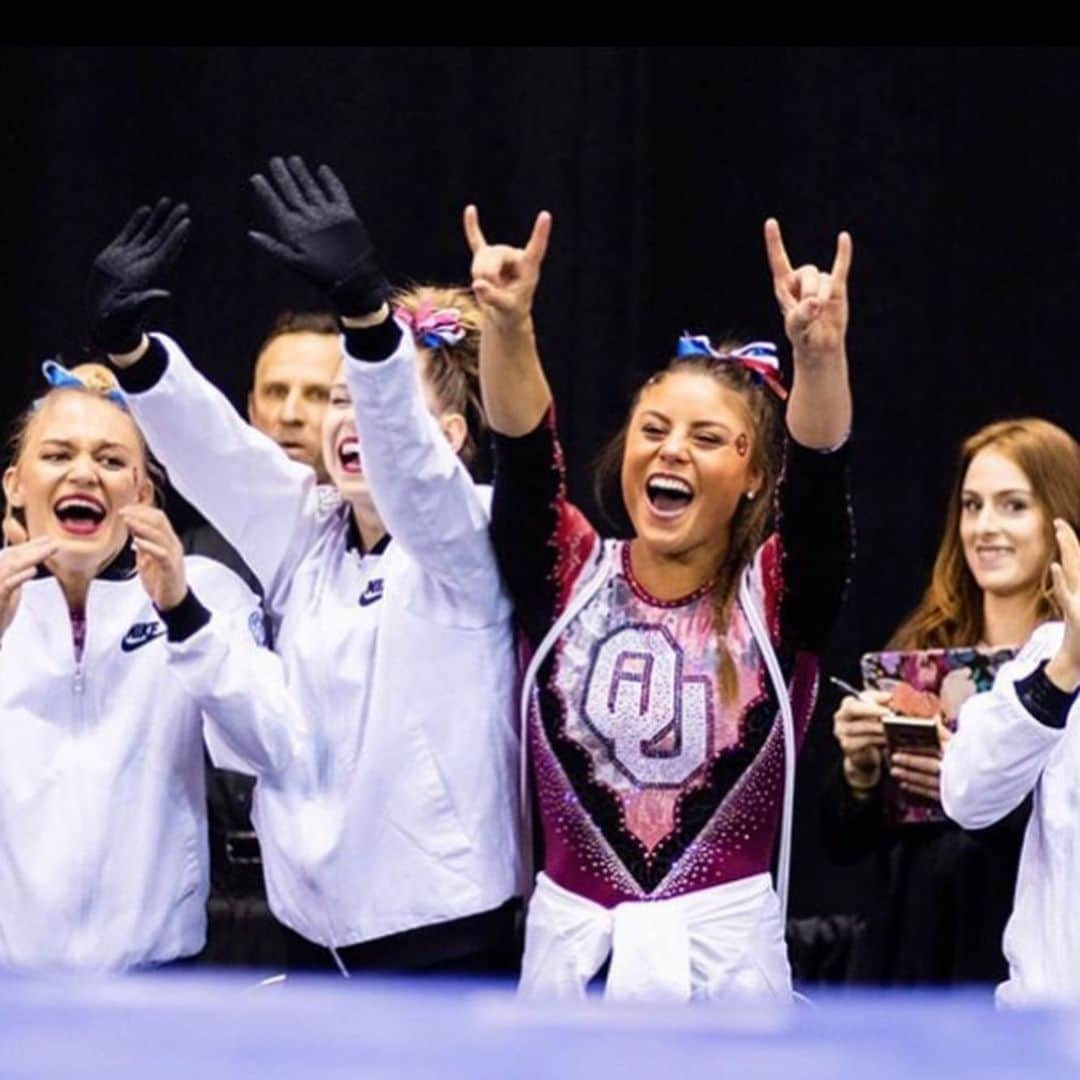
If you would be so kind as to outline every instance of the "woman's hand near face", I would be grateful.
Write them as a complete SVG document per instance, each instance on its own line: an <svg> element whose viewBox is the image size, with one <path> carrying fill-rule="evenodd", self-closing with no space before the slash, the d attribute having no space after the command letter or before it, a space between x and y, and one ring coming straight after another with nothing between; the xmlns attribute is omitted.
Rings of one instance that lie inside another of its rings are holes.
<svg viewBox="0 0 1080 1080"><path fill-rule="evenodd" d="M880 779L884 747L886 743L884 728L881 718L890 712L886 706L890 694L882 691L866 691L860 698L850 695L844 698L834 717L834 735L843 753L845 778L853 791L866 791L876 786Z"/></svg>
<svg viewBox="0 0 1080 1080"><path fill-rule="evenodd" d="M0 553L0 638L5 633L15 616L21 596L21 587L35 576L39 565L57 552L58 544L48 536L35 539L5 547Z"/></svg>
<svg viewBox="0 0 1080 1080"><path fill-rule="evenodd" d="M13 514L10 505L5 511L2 521L3 547L9 547L25 543L29 538L26 528Z"/></svg>
<svg viewBox="0 0 1080 1080"><path fill-rule="evenodd" d="M136 567L145 590L158 610L167 611L177 606L184 598L188 590L182 545L164 513L155 507L135 503L119 511L132 537L132 545L136 554Z"/></svg>
<svg viewBox="0 0 1080 1080"><path fill-rule="evenodd" d="M1054 595L1061 610L1065 626L1064 640L1056 655L1050 660L1045 669L1047 677L1062 690L1073 692L1080 684L1080 544L1072 527L1062 519L1055 519L1054 526L1060 561L1051 564Z"/></svg>

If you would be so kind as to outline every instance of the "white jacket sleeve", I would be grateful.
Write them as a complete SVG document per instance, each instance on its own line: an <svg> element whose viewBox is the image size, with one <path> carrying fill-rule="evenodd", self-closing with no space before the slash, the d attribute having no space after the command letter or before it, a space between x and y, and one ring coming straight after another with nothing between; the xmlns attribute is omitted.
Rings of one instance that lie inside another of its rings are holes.
<svg viewBox="0 0 1080 1080"><path fill-rule="evenodd" d="M236 549L263 585L270 608L279 614L292 575L317 529L319 500L315 475L310 468L292 461L272 440L242 420L226 397L193 367L179 346L164 334L152 335L164 346L169 360L163 374L151 388L127 395L132 411L154 454L161 460L177 490L201 512Z"/></svg>
<svg viewBox="0 0 1080 1080"><path fill-rule="evenodd" d="M1060 622L1040 627L1015 659L1001 668L990 691L973 696L961 707L956 735L947 744L941 768L941 801L946 814L964 828L977 829L992 825L1013 810L1034 789L1052 753L1064 735L1064 730L1048 726L1032 716L1017 697L1016 684L1034 671L1042 661L1055 655L1064 634Z"/></svg>
<svg viewBox="0 0 1080 1080"><path fill-rule="evenodd" d="M262 645L262 612L257 599L241 580L224 567L214 566L192 590L211 612L210 620L188 638L167 643L168 667L204 714L204 736L216 765L254 774L263 782L275 785L288 770L289 787L304 786L305 762L311 761L310 740L303 720L286 687L282 660Z"/></svg>
<svg viewBox="0 0 1080 1080"><path fill-rule="evenodd" d="M489 531L489 510L481 493L426 405L412 335L406 330L396 351L384 361L363 361L347 356L346 377L357 421L361 459L377 508L392 537L414 560L448 587L472 593L486 589L493 600L502 594Z"/></svg>

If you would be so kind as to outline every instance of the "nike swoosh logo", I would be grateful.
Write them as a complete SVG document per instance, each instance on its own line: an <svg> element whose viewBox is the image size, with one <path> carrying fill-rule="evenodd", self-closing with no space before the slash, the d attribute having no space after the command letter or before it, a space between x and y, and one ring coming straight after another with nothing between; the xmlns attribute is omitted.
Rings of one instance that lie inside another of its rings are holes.
<svg viewBox="0 0 1080 1080"><path fill-rule="evenodd" d="M161 623L155 622L134 624L125 635L121 643L121 647L124 652L130 652L147 644L165 633L165 628Z"/></svg>
<svg viewBox="0 0 1080 1080"><path fill-rule="evenodd" d="M383 579L376 579L369 581L364 591L359 598L359 602L360 606L367 606L381 599L383 595Z"/></svg>

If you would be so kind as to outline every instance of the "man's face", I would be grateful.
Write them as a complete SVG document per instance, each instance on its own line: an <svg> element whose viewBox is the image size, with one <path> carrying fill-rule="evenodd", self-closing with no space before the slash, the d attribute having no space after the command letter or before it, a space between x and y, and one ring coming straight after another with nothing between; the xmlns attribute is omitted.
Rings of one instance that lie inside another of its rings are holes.
<svg viewBox="0 0 1080 1080"><path fill-rule="evenodd" d="M248 399L249 422L280 445L291 458L315 469L321 482L327 478L321 454L321 427L331 383L341 359L340 341L337 336L304 331L279 335L266 347L257 360L253 386Z"/></svg>

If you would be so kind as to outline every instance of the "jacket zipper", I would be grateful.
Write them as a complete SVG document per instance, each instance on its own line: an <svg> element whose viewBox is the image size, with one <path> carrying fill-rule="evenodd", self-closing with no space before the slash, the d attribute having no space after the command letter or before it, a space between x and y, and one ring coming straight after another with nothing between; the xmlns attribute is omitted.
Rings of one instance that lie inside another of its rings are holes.
<svg viewBox="0 0 1080 1080"><path fill-rule="evenodd" d="M87 613L89 596L83 615L84 623L81 655L75 652L74 631L72 626L72 648L75 655L75 665L72 683L74 718L73 738L80 741L85 727L85 691L86 687L85 660L87 649L88 627ZM74 935L80 946L75 955L81 955L85 929L88 925L92 900L91 891L91 876L89 849L83 845L80 855L82 896L80 906L79 924ZM78 831L86 820L86 809L83 789L84 777L78 769L74 778L75 800L77 818L75 827Z"/></svg>

